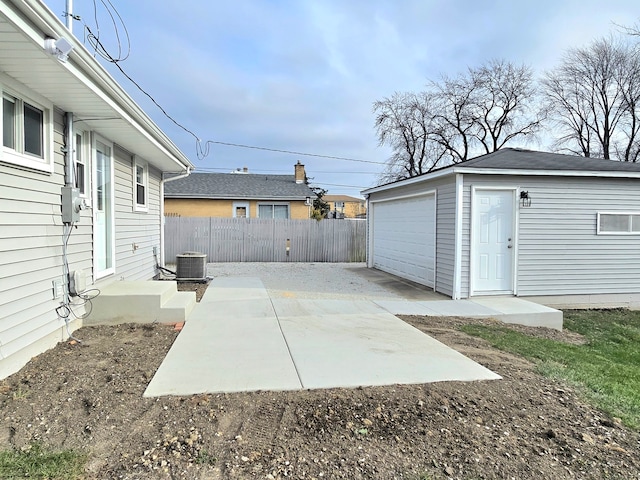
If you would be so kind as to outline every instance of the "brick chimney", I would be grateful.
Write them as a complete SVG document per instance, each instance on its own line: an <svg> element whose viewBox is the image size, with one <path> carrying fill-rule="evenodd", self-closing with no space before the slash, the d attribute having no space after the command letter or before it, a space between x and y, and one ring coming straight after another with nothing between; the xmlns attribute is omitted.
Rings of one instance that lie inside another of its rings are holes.
<svg viewBox="0 0 640 480"><path fill-rule="evenodd" d="M299 160L295 166L295 180L297 184L301 184L305 183L306 177L304 165L300 163L300 161Z"/></svg>

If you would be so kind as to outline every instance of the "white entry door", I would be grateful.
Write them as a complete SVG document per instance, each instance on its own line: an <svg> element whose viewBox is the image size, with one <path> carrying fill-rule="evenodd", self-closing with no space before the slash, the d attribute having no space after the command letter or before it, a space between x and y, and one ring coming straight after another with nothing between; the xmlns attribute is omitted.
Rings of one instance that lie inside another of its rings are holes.
<svg viewBox="0 0 640 480"><path fill-rule="evenodd" d="M506 294L513 293L513 272L515 244L514 231L514 190L484 190L476 189L474 193L473 205L472 274L472 294Z"/></svg>

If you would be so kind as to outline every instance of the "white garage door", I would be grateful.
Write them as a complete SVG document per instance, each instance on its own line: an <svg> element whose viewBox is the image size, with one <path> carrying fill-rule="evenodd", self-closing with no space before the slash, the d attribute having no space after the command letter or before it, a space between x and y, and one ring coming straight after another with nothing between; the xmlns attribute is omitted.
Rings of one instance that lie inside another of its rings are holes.
<svg viewBox="0 0 640 480"><path fill-rule="evenodd" d="M428 195L373 203L372 236L373 236L372 251L373 266L378 269L434 288L435 267L435 194Z"/></svg>

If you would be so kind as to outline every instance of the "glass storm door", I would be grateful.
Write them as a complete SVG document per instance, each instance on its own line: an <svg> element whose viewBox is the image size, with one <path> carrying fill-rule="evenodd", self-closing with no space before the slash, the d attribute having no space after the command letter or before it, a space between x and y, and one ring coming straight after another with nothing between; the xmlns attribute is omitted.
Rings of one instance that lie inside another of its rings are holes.
<svg viewBox="0 0 640 480"><path fill-rule="evenodd" d="M94 257L96 273L96 278L112 273L114 269L114 242L113 238L114 214L113 189L113 165L110 147L99 141L95 141L95 193L94 210L95 214L94 231Z"/></svg>

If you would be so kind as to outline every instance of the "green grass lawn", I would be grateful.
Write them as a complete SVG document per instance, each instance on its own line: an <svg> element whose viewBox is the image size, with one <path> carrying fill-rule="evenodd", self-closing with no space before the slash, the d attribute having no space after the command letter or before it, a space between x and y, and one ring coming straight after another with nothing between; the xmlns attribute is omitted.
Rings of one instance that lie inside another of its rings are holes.
<svg viewBox="0 0 640 480"><path fill-rule="evenodd" d="M536 362L540 373L553 378L561 379L579 388L594 405L614 417L618 417L630 428L640 430L640 311L616 310L572 310L564 312L564 328L582 334L588 341L583 345L573 345L535 337L519 333L507 327L491 327L476 325L468 325L461 328L466 333L486 339L496 348L518 354Z"/></svg>
<svg viewBox="0 0 640 480"><path fill-rule="evenodd" d="M29 478L36 479L74 480L81 478L84 471L84 465L87 457L85 454L70 450L58 451L52 451L36 443L23 450L0 451L0 478L5 479Z"/></svg>

